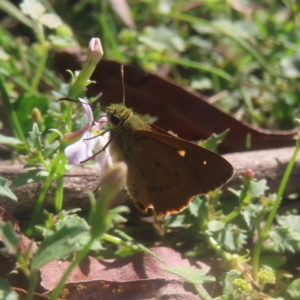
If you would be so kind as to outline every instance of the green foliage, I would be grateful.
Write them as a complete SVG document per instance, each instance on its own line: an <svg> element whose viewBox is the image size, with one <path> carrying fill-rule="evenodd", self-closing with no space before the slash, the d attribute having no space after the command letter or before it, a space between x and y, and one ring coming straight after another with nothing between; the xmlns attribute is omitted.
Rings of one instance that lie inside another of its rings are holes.
<svg viewBox="0 0 300 300"><path fill-rule="evenodd" d="M185 267L181 266L182 267L167 266L164 270L170 273L177 275L181 278L188 282L195 284L202 284L206 282L211 282L215 281L215 278L211 276L207 276L204 274L208 273L203 270L199 269L194 269L189 267Z"/></svg>
<svg viewBox="0 0 300 300"><path fill-rule="evenodd" d="M123 257L143 250L158 258L138 240L150 231L157 239L150 245L166 245L182 249L186 256L203 259L216 256L224 262L223 274L216 276L216 281L222 282L223 292L220 299L252 299L269 296L299 299L299 280L295 272L294 278L281 276L285 272L292 254L298 255L300 244L299 216L295 212L275 217L292 167L300 147L299 142L277 194L269 194L266 180L255 181L253 174L245 173L240 189L232 190L231 201L223 201L220 190L194 199L186 210L156 223L162 236L156 237L152 225L130 226L130 222L124 224L126 208L118 207L108 212L109 203L123 184L125 169L119 166L118 173L115 169L101 186L101 196L97 200L91 195L91 212L87 219L78 216L78 210L63 211L63 177L68 168L64 154L65 145L63 139L67 133L77 130L87 123L81 105L65 101L55 102L58 98L66 95L76 98L83 95L95 64L88 61L82 72L76 72L68 84L62 83L53 70L53 55L61 47L81 44L86 47L91 36L100 35L106 58L138 64L148 71L168 70L168 75L180 83L205 95L209 101L234 114L236 118L258 126L274 129L289 129L295 125L294 118L299 115L299 80L300 76L299 57L299 2L262 1L253 7L251 3L241 2L237 8L234 1L202 1L201 5L189 6L192 2L169 0L129 2L136 30L127 28L107 1L78 1L70 6L67 1L56 1L53 8L47 1L25 0L19 8L8 1L1 0L0 9L7 14L0 24L0 93L10 130L0 137L0 143L13 149L13 158L23 155L29 169L15 178L9 187L5 178L0 178L0 195L17 200L11 189L34 182L44 181L26 234L31 237L34 233L40 239L39 248L31 260L29 251L21 252L19 248L20 237L9 224L0 223L0 230L5 246L1 251L14 256L20 267L31 283L29 300L37 282L37 271L44 264L55 259L65 259L76 252L74 261L51 296L55 300L71 270L92 250L99 258ZM194 284L202 298L211 299L201 284L214 279L202 270L170 266L166 266L166 270ZM43 222L37 223L41 216L41 208L52 180L56 180L55 203L55 214L45 213ZM4 299L15 299L15 294L4 280L0 280L0 290ZM203 146L215 150L227 131L204 142ZM16 30L11 30L5 25L14 24L16 19L21 23Z"/></svg>
<svg viewBox="0 0 300 300"><path fill-rule="evenodd" d="M7 185L7 182L5 178L1 177L0 178L0 194L1 196L5 196L15 201L17 200L17 197L16 196Z"/></svg>
<svg viewBox="0 0 300 300"><path fill-rule="evenodd" d="M5 300L18 300L19 298L18 294L12 289L7 280L0 278L0 299Z"/></svg>

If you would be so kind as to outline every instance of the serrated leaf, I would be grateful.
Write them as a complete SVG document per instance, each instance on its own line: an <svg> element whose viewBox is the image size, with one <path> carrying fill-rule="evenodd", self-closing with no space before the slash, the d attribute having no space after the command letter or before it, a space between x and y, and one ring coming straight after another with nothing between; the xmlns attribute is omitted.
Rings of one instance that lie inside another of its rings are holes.
<svg viewBox="0 0 300 300"><path fill-rule="evenodd" d="M70 215L65 215L63 219L59 220L55 225L55 229L59 230L64 226L80 226L84 227L88 229L88 223L82 218L81 218L76 214L68 214ZM90 240L91 236L90 232L88 230L86 231L84 232L75 236L71 241L73 243L77 244L79 248L80 248L85 245ZM98 250L102 248L100 241L96 240L91 246L91 250Z"/></svg>
<svg viewBox="0 0 300 300"><path fill-rule="evenodd" d="M48 176L48 172L44 170L39 169L36 169L32 170L28 170L27 172L19 174L12 182L11 188L14 189L22 185L26 185L25 184L37 182L43 180Z"/></svg>
<svg viewBox="0 0 300 300"><path fill-rule="evenodd" d="M208 230L211 232L216 232L221 230L225 228L225 224L223 222L216 220L211 220L208 224Z"/></svg>
<svg viewBox="0 0 300 300"><path fill-rule="evenodd" d="M274 244L275 250L282 253L286 250L290 251L293 253L296 251L294 250L298 248L297 242L292 236L289 231L289 229L280 227L275 227L270 231L269 236L271 240L272 240Z"/></svg>
<svg viewBox="0 0 300 300"><path fill-rule="evenodd" d="M255 182L257 181L252 181L251 183L250 192L252 197L255 198L260 197L258 196L264 195L265 191L266 191L270 188L267 186L267 182L266 179L260 179L262 180Z"/></svg>
<svg viewBox="0 0 300 300"><path fill-rule="evenodd" d="M174 274L188 282L195 284L201 284L205 282L212 282L216 279L212 276L207 276L205 275L207 272L201 269L197 269L186 266L167 266L164 270L170 273Z"/></svg>
<svg viewBox="0 0 300 300"><path fill-rule="evenodd" d="M288 286L286 291L289 296L293 299L298 300L300 299L300 280L299 278L294 280L293 280L291 284Z"/></svg>
<svg viewBox="0 0 300 300"><path fill-rule="evenodd" d="M234 225L229 224L223 229L215 233L217 241L223 244L225 248L226 249L230 251L239 251L245 243L246 241L247 236L244 234L242 230L238 228Z"/></svg>
<svg viewBox="0 0 300 300"><path fill-rule="evenodd" d="M240 213L245 221L245 222L249 228L250 228L252 224L251 223L251 219L255 216L255 212L252 207L252 206L248 205L250 206L247 206L244 210L243 209Z"/></svg>
<svg viewBox="0 0 300 300"><path fill-rule="evenodd" d="M68 227L65 226L51 236L46 238L41 244L38 250L34 254L31 265L31 271L37 271L40 267L53 260L63 258L69 255L73 252L79 249L78 245L72 241L72 239L86 230L86 228L82 226L78 226Z"/></svg>
<svg viewBox="0 0 300 300"><path fill-rule="evenodd" d="M3 241L8 251L8 253L12 254L16 254L17 253L17 249L20 242L21 238L14 230L11 224L12 223L5 223L1 221L0 222L0 236L2 236Z"/></svg>
<svg viewBox="0 0 300 300"><path fill-rule="evenodd" d="M300 241L300 216L296 215L290 215L286 216L280 216L277 220L279 226L282 227L287 228L294 239Z"/></svg>
<svg viewBox="0 0 300 300"><path fill-rule="evenodd" d="M43 151L44 159L46 159L51 155L58 149L60 144L59 141L55 141L51 144L46 144Z"/></svg>
<svg viewBox="0 0 300 300"><path fill-rule="evenodd" d="M38 124L34 122L31 133L30 131L29 134L29 144L31 151L37 150L40 151L41 149L41 134L39 130Z"/></svg>
<svg viewBox="0 0 300 300"><path fill-rule="evenodd" d="M10 137L0 134L0 144L1 144L9 146L16 146L23 145L23 142L20 140L16 138L12 137Z"/></svg>
<svg viewBox="0 0 300 300"><path fill-rule="evenodd" d="M13 290L6 279L2 278L0 278L0 299L3 300L18 300L19 298L18 294Z"/></svg>
<svg viewBox="0 0 300 300"><path fill-rule="evenodd" d="M223 290L223 294L226 295L231 296L235 290L236 289L233 285L233 280L237 278L241 278L243 277L241 273L239 271L235 270L230 270L232 271L227 272L223 280L222 279Z"/></svg>
<svg viewBox="0 0 300 300"><path fill-rule="evenodd" d="M184 214L179 214L175 215L176 214L172 215L167 219L165 221L165 226L170 227L171 229L171 227L175 228L176 227L180 227L186 225L185 221L186 217Z"/></svg>
<svg viewBox="0 0 300 300"><path fill-rule="evenodd" d="M210 138L203 142L199 143L199 145L205 148L210 150L211 151L216 151L218 147L218 146L223 140L226 136L229 131L229 129L226 129L226 130L219 134L212 134L212 136Z"/></svg>
<svg viewBox="0 0 300 300"><path fill-rule="evenodd" d="M2 177L0 177L0 195L3 196L7 197L15 201L17 201L17 197L16 196L7 185L6 181L7 180Z"/></svg>
<svg viewBox="0 0 300 300"><path fill-rule="evenodd" d="M188 207L188 209L193 216L198 217L199 215L199 211L202 204L202 200L198 197L195 197Z"/></svg>

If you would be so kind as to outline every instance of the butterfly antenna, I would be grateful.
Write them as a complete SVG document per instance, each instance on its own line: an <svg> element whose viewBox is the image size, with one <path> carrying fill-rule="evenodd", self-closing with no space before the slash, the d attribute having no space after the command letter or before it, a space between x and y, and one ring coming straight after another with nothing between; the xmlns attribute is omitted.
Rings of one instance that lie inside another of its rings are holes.
<svg viewBox="0 0 300 300"><path fill-rule="evenodd" d="M124 75L124 65L121 65L121 72L122 82L122 86L123 92L122 90L123 94L123 105L125 105L125 90Z"/></svg>

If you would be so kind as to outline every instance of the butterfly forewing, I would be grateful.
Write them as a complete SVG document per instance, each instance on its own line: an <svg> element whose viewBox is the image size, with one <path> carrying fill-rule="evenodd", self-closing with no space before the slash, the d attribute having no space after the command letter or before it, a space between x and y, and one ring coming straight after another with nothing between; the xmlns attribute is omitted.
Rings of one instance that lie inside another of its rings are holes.
<svg viewBox="0 0 300 300"><path fill-rule="evenodd" d="M143 212L146 212L148 207L152 206L158 215L169 213L179 212L189 204L193 196L207 193L221 186L231 178L234 172L232 166L222 157L212 152L188 142L171 136L149 131L138 130L134 131L135 139L135 146L127 160L128 170L127 187L138 208Z"/></svg>

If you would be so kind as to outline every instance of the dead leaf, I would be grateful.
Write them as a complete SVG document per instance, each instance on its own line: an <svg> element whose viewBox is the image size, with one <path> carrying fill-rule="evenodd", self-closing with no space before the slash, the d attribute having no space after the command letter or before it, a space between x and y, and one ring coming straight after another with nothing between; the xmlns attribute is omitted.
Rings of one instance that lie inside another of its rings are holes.
<svg viewBox="0 0 300 300"><path fill-rule="evenodd" d="M164 293L175 286L178 291L174 294L180 294L185 295L184 282L175 275L164 271L165 264L150 255L146 253L139 253L129 257L112 260L107 260L99 261L92 257L88 257L77 267L73 271L68 280L65 291L61 296L66 299L81 299L79 298L69 298L69 293L73 293L76 290L87 289L91 292L97 290L97 295L107 292L112 297L107 299L144 299L139 296L135 298L128 297L128 293L134 290L146 290L152 295L159 295L159 293ZM41 285L50 292L56 285L71 262L53 261L41 268ZM171 249L162 247L150 249L168 264L174 266L191 266L187 259L182 259L181 254ZM211 270L208 266L202 263L197 264L207 271ZM189 294L192 298L181 298L184 299L192 299L193 294ZM117 292L119 298L114 298ZM93 299L101 299L99 298L90 298Z"/></svg>
<svg viewBox="0 0 300 300"><path fill-rule="evenodd" d="M222 110L206 101L206 97L200 94L189 90L169 78L152 73L148 73L136 67L125 65L125 79L126 105L132 108L137 112L143 114L147 113L158 118L156 125L166 130L171 130L177 134L182 138L188 140L197 140L206 139L214 133L218 134L230 128L230 130L220 147L223 152L227 152L246 151L246 138L251 137L251 150L268 149L295 145L295 136L298 130L274 131L256 128L245 122L238 121L233 116L222 111ZM102 92L101 103L113 103L122 101L122 88L120 67L121 63L113 61L102 60L98 65L92 77L97 83L88 86L88 96L94 96ZM84 60L74 48L62 50L56 53L54 67L57 71L67 79L68 78L67 69L74 70L81 69Z"/></svg>
<svg viewBox="0 0 300 300"><path fill-rule="evenodd" d="M115 12L116 12L122 21L126 26L132 30L136 31L136 26L134 21L131 15L130 8L126 0L109 0L110 3Z"/></svg>
<svg viewBox="0 0 300 300"><path fill-rule="evenodd" d="M28 293L28 292L22 289L18 288L13 288L13 290L14 290L18 293L19 297L19 300L25 300ZM49 298L45 296L38 293L34 293L33 300L44 300L49 299ZM61 299L56 299L59 300Z"/></svg>
<svg viewBox="0 0 300 300"><path fill-rule="evenodd" d="M175 280L151 279L147 279L143 280L140 280L128 282L124 282L100 281L101 280L78 283L67 283L64 289L60 296L61 299L76 300L88 299L93 300L121 300L125 299L136 300L157 300L161 299L196 300L202 299L190 292L185 290L184 283ZM45 294L50 295L50 292Z"/></svg>

